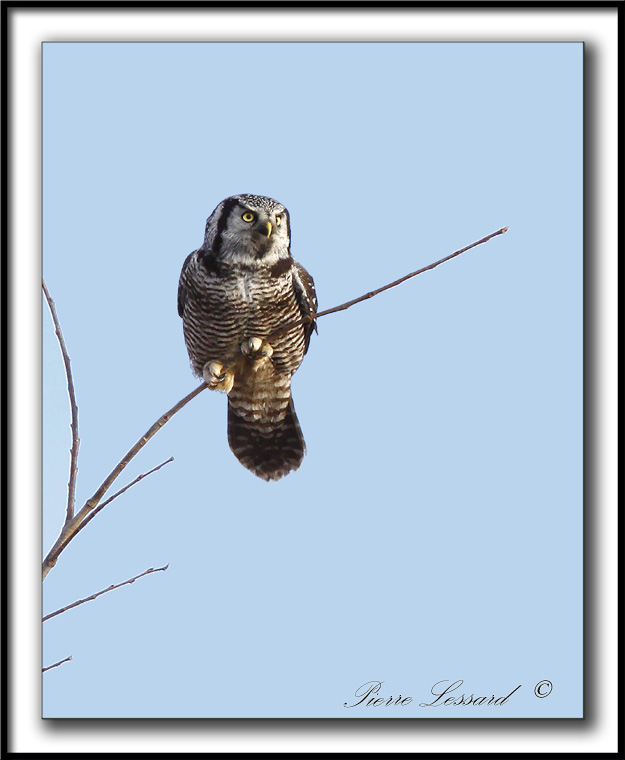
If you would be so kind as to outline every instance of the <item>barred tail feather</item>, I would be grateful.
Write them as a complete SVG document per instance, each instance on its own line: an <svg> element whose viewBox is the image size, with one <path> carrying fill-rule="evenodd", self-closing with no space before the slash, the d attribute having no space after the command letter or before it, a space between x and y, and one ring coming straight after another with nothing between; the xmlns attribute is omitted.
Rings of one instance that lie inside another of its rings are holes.
<svg viewBox="0 0 625 760"><path fill-rule="evenodd" d="M267 481L280 479L290 472L298 469L305 453L305 443L295 411L292 399L290 399L284 420L270 431L261 432L262 426L246 420L236 412L229 402L228 407L228 440L231 449L241 464L257 476Z"/></svg>

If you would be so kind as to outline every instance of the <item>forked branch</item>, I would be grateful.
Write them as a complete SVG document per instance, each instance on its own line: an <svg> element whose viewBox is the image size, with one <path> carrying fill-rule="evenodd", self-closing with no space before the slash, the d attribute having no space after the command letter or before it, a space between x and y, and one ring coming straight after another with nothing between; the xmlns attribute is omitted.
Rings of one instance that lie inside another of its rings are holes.
<svg viewBox="0 0 625 760"><path fill-rule="evenodd" d="M49 571L56 563L60 554L63 550L87 522L85 518L96 508L113 483L133 458L171 417L197 395L206 388L206 384L202 383L199 387L194 390L158 419L150 428L125 455L111 472L93 495L73 518L66 521L56 542L44 560L42 568L42 576L44 580ZM149 472L155 472L174 458L171 458ZM150 473L146 474L134 480L129 487Z"/></svg>
<svg viewBox="0 0 625 760"><path fill-rule="evenodd" d="M206 383L202 383L157 420L124 456L78 513L73 516L73 504L68 503L67 518L59 537L43 562L42 574L44 578L57 561L60 554L67 545L88 522L107 504L135 483L166 464L169 460L141 476L103 503L102 499L111 486L132 459L163 426L175 414L200 393L208 387ZM348 309L352 306L434 268L491 239L506 232L508 227L503 228L427 266L406 275L388 284L345 303L326 310L311 314L297 321L284 325L267 337L268 341L300 325L330 314ZM69 365L69 361L54 308L44 282L43 287L51 309L65 362L72 406L72 429L73 433L72 462L70 473L70 493L75 492L75 482L76 460L78 448L77 421L77 413Z"/></svg>

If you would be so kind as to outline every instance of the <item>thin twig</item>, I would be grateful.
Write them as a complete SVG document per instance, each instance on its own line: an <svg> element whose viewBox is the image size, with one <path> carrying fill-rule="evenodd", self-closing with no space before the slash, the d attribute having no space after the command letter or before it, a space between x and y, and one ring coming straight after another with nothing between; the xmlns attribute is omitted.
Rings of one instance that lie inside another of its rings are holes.
<svg viewBox="0 0 625 760"><path fill-rule="evenodd" d="M90 499L88 499L80 511L75 515L73 519L64 525L59 537L43 562L42 575L44 579L49 571L56 563L61 552L79 531L81 524L90 512L96 508L107 491L131 460L164 425L175 414L200 393L208 387L206 383L202 383L195 389L159 418L125 455L107 477Z"/></svg>
<svg viewBox="0 0 625 760"><path fill-rule="evenodd" d="M382 292L398 285L411 278L433 269L443 263L475 247L488 241L493 238L506 232L509 227L505 227L431 264L377 289L338 306L319 312L307 315L300 319L290 323L280 328L267 337L268 342L296 327L305 324L318 318L324 316L347 309L356 304L373 297Z"/></svg>
<svg viewBox="0 0 625 760"><path fill-rule="evenodd" d="M43 673L59 666L66 662L71 661L73 656L69 656L64 659L55 663L52 665L42 668L42 673Z"/></svg>
<svg viewBox="0 0 625 760"><path fill-rule="evenodd" d="M102 595L126 585L134 583L138 579L155 572L164 571L168 570L169 564L159 568L151 568L140 574L119 584L112 585L101 591L93 594L86 598L77 601L45 616L42 619L42 623L73 608L89 601L93 600Z"/></svg>
<svg viewBox="0 0 625 760"><path fill-rule="evenodd" d="M74 514L78 455L80 443L78 432L78 411L70 362L54 303L43 279L42 286L53 320L65 367L71 411L71 423L72 441L70 461L70 469L68 485L68 498L66 514L66 521L71 520Z"/></svg>
<svg viewBox="0 0 625 760"><path fill-rule="evenodd" d="M155 472L174 460L173 456L147 472L140 475L131 482L103 502L88 515L81 523L77 531L78 532L84 528L100 511L112 501L122 494L127 490L144 478Z"/></svg>

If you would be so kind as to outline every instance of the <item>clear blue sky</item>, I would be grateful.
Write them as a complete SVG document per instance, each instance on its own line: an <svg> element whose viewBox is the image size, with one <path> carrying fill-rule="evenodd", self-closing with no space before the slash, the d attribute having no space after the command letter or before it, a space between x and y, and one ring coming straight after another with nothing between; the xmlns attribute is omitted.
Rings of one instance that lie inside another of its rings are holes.
<svg viewBox="0 0 625 760"><path fill-rule="evenodd" d="M43 57L43 268L71 356L80 414L79 507L158 416L198 385L191 374L175 302L179 272L186 255L201 244L206 217L222 198L241 191L272 196L290 208L293 254L314 276L322 310L353 298L508 225L508 234L346 312L325 317L293 384L294 399L309 451L300 470L277 483L261 482L242 468L227 447L225 397L205 391L168 423L129 466L114 490L173 455L176 459L105 508L67 549L44 583L44 614L156 566L171 567L44 623L43 665L71 656L74 660L44 675L43 717L389 717L549 717L580 717L582 700L582 44L573 43L348 44L286 43L45 43ZM70 438L65 375L49 315L43 307L43 552L50 550L64 519ZM463 679L466 694L503 696L522 685L503 707L420 707L436 682ZM412 696L405 707L345 709L362 683L383 680L380 696ZM534 686L546 678L555 685L549 698L536 699Z"/></svg>

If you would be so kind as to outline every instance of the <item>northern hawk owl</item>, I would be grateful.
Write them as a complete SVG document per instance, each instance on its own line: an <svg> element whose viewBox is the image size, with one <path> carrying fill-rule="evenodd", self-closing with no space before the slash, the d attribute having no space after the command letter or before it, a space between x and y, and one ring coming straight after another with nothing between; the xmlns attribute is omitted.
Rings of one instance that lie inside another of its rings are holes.
<svg viewBox="0 0 625 760"><path fill-rule="evenodd" d="M188 256L183 265L178 288L178 311L183 320L184 336L194 374L205 381L211 389L225 392L228 396L228 439L230 447L240 462L254 474L266 480L277 480L299 467L305 453L305 444L291 398L291 378L302 362L315 326L314 320L275 335L282 328L316 312L317 302L312 276L291 257L289 213L283 205L268 197L244 194L227 198L220 203L207 220L203 245Z"/></svg>

